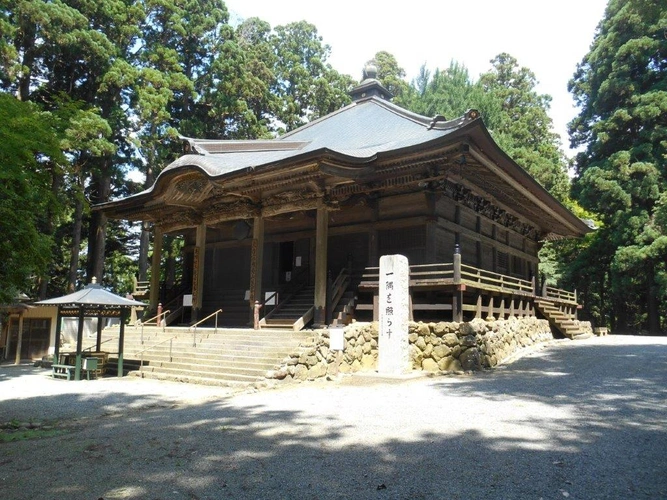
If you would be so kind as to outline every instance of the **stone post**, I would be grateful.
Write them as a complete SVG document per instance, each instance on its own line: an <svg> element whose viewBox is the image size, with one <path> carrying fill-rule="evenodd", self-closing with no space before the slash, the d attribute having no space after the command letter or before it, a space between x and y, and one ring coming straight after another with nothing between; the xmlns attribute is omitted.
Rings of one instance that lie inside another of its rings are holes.
<svg viewBox="0 0 667 500"><path fill-rule="evenodd" d="M389 255L380 257L379 300L379 323L380 329L378 343L378 372L384 374L401 374L409 371L409 354L408 329L409 307L409 267L407 257L400 255Z"/></svg>

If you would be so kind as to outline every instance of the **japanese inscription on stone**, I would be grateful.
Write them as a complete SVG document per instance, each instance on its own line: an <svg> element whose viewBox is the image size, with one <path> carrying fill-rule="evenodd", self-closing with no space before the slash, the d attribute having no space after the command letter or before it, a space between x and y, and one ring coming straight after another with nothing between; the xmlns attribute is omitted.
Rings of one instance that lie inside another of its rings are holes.
<svg viewBox="0 0 667 500"><path fill-rule="evenodd" d="M408 337L409 305L409 267L407 257L400 255L389 255L380 257L379 304L379 314L380 328L378 344L378 372L388 374L399 374L409 370Z"/></svg>

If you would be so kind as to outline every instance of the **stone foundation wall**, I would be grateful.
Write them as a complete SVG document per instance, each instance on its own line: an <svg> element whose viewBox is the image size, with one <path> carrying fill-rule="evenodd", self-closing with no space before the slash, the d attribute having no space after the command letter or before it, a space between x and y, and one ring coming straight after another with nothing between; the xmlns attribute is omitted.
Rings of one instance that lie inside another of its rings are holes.
<svg viewBox="0 0 667 500"><path fill-rule="evenodd" d="M445 372L466 371L494 367L522 348L553 339L548 322L531 317L488 322L480 319L462 323L443 322L439 323L409 323L409 345L412 369L432 372ZM281 366L267 374L268 378L283 380L307 380L360 371L373 371L377 369L378 347L378 323L354 323L344 329L345 347L342 352L329 349L329 330L315 331L312 342L286 357Z"/></svg>

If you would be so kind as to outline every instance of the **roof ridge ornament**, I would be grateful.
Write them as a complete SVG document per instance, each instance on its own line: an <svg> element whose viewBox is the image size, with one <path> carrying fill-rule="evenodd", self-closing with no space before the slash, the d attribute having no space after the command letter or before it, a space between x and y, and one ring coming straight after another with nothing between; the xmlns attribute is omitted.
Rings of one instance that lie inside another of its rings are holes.
<svg viewBox="0 0 667 500"><path fill-rule="evenodd" d="M384 100L390 101L394 96L388 89L383 86L381 82L377 79L378 73L377 63L374 59L370 59L365 65L362 72L362 80L359 85L351 89L350 95L354 101L358 101L373 97L377 97Z"/></svg>
<svg viewBox="0 0 667 500"><path fill-rule="evenodd" d="M362 81L370 79L377 79L377 65L375 59L370 59L372 60L367 61L363 69L362 74Z"/></svg>

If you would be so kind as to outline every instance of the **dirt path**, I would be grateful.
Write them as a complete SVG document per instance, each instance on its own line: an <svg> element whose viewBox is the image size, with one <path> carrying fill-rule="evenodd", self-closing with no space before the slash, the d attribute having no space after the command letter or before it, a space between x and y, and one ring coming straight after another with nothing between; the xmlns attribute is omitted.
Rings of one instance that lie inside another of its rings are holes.
<svg viewBox="0 0 667 500"><path fill-rule="evenodd" d="M45 371L28 367L0 367L0 421L39 422L43 438L0 443L0 495L7 499L218 498L296 499L511 498L667 498L667 339L613 336L582 341L556 343L497 370L473 375L391 380L370 376L288 386L251 393L233 393L225 389L131 379L69 382L47 378Z"/></svg>

